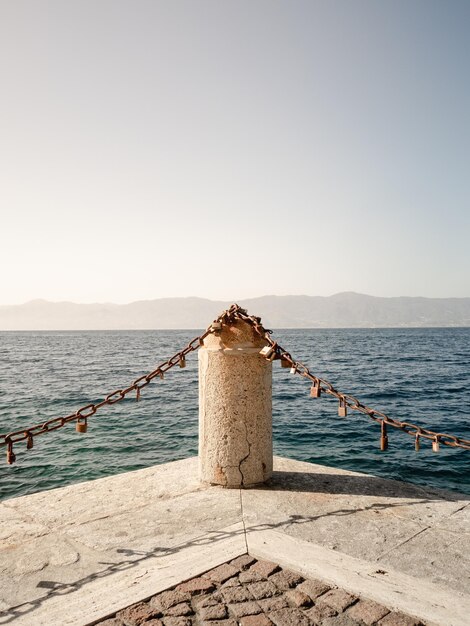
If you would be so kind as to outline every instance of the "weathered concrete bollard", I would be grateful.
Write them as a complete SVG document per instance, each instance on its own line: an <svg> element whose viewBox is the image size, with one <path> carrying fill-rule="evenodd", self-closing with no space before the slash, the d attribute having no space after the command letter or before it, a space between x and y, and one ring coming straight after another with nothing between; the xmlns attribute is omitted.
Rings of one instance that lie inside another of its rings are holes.
<svg viewBox="0 0 470 626"><path fill-rule="evenodd" d="M250 325L242 321L236 321L232 326L224 325L219 334L208 335L199 351L199 447L200 477L203 482L234 488L262 483L272 475L273 456L272 447L272 364L258 353L266 344L265 340L258 336Z"/></svg>

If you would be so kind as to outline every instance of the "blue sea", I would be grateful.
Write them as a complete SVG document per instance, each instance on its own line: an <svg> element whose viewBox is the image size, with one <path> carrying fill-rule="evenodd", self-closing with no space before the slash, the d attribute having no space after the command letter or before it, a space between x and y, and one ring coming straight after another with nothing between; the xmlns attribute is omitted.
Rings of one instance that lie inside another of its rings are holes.
<svg viewBox="0 0 470 626"><path fill-rule="evenodd" d="M470 439L470 328L447 328L443 329L336 329L276 330L273 336L298 360L305 362L314 374L330 380L339 390L356 395L361 401L396 418ZM104 408L90 419L87 435L76 434L74 424L36 438L34 449L26 451L24 443L16 445L17 463L11 466L0 460L0 500L181 459L197 453L198 390L197 385L197 353L190 356L185 369L175 368L162 380L156 379L142 391L140 403L131 398ZM53 417L68 415L84 404L100 401L108 393L131 383L187 344L199 331L154 331L34 332L0 332L0 433L35 425ZM380 426L363 415L350 412L346 419L337 417L337 402L327 396L310 400L308 382L273 363L273 420L275 453L287 457L470 494L470 451L441 447L440 453L432 453L430 443L423 440L420 453L415 453L413 437L389 428L389 451L379 451Z"/></svg>

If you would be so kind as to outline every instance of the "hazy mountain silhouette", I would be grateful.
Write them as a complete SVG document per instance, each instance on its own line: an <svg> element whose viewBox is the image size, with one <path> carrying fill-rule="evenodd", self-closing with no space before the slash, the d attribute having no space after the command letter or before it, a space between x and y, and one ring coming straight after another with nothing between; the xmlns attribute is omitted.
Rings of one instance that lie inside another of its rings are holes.
<svg viewBox="0 0 470 626"><path fill-rule="evenodd" d="M252 314L261 316L266 327L279 328L384 327L470 326L470 298L375 297L351 292L346 292L327 297L315 296L266 296L239 301ZM68 302L50 302L43 300L34 300L24 304L0 306L0 330L29 330L148 329L204 328L222 311L233 303L192 297L184 298L168 298L134 302L123 305L109 303L79 304Z"/></svg>

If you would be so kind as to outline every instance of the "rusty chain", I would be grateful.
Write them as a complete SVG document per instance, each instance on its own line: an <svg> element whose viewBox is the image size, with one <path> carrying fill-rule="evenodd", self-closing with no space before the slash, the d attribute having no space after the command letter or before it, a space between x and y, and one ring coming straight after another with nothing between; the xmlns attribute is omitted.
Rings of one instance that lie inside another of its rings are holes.
<svg viewBox="0 0 470 626"><path fill-rule="evenodd" d="M450 434L432 431L410 422L400 421L389 416L382 412L364 405L354 396L338 391L330 382L312 374L307 366L293 358L290 353L271 338L272 331L266 329L262 326L260 318L248 315L246 311L237 305L233 305L220 317L220 321L230 324L237 320L243 321L251 325L256 333L266 341L268 345L260 351L267 360L273 361L280 358L282 367L289 367L292 374L297 374L311 381L312 385L310 393L311 397L316 398L320 397L323 392L338 399L338 416L347 417L347 408L362 413L381 425L380 448L385 451L388 446L387 425L397 429L415 438L415 448L418 452L420 445L420 438L431 440L433 451L437 452L441 443L447 446L470 450L470 441Z"/></svg>
<svg viewBox="0 0 470 626"><path fill-rule="evenodd" d="M206 337L210 334L219 332L224 324L233 325L237 320L245 322L252 326L257 335L266 340L267 344L259 353L269 361L280 360L282 367L289 367L292 374L297 374L311 381L312 385L310 393L311 397L319 398L323 392L339 400L338 413L340 417L346 417L348 408L366 415L381 425L380 449L385 451L388 446L387 426L392 426L415 438L415 449L419 450L421 437L432 441L433 450L437 452L440 444L470 450L470 441L450 434L435 432L410 422L402 422L363 404L356 397L339 391L328 381L312 374L306 365L293 359L290 353L271 338L272 331L264 328L259 317L251 316L241 307L235 304L220 315L202 334L192 339L187 346L162 363L152 371L136 379L128 387L111 392L100 403L90 403L79 408L76 412L64 417L53 418L37 425L0 435L0 446L7 446L7 463L12 464L17 460L12 448L15 443L26 441L26 449L32 449L36 436L59 429L71 422L76 422L77 431L84 433L87 429L87 419L95 414L101 407L121 402L130 392L135 392L137 402L142 391L155 377L163 378L165 373L178 364L184 368L186 364L186 356L200 347Z"/></svg>
<svg viewBox="0 0 470 626"><path fill-rule="evenodd" d="M153 379L158 377L163 378L165 373L177 365L184 368L186 364L186 355L198 349L208 335L217 331L217 324L213 323L200 335L190 341L187 346L159 365L152 371L134 380L131 385L123 389L118 389L110 393L100 403L90 403L83 406L73 413L67 416L54 418L34 426L4 434L0 434L0 446L7 446L7 464L13 464L16 459L13 449L13 445L22 441L26 441L26 448L31 449L34 444L34 437L49 432L59 429L71 422L76 422L76 428L78 432L85 433L87 429L87 419L92 416L101 408L106 405L112 405L121 401L130 393L136 392L136 401L140 400L141 390L149 384Z"/></svg>

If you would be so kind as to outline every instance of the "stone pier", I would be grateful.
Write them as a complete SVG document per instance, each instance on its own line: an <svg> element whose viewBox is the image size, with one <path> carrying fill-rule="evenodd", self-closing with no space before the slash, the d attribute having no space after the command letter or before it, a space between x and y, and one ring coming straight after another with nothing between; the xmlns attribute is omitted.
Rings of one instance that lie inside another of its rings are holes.
<svg viewBox="0 0 470 626"><path fill-rule="evenodd" d="M264 485L248 489L231 489L200 483L197 457L172 463L0 502L0 623L21 626L56 626L93 624L133 604L200 575L247 552L253 558L270 561L299 574L387 608L392 616L398 611L430 625L467 626L470 613L470 502L467 496L327 467L275 457L273 477ZM353 611L348 609L341 624L353 625Z"/></svg>

